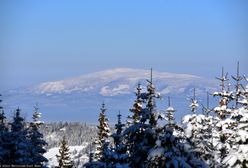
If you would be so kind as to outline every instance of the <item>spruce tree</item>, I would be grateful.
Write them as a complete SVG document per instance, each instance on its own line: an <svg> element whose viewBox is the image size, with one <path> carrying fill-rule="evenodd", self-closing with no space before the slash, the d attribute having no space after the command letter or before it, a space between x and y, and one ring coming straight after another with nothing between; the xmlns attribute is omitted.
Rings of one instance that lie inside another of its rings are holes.
<svg viewBox="0 0 248 168"><path fill-rule="evenodd" d="M155 99L161 98L160 95L161 94L157 92L155 87L153 83L153 73L151 68L150 80L147 80L148 84L147 87L147 91L145 95L146 95L144 99L146 100L146 107L143 112L142 115L142 122L145 122L148 118L150 126L155 128L157 126L158 114L156 107L156 101Z"/></svg>
<svg viewBox="0 0 248 168"><path fill-rule="evenodd" d="M61 141L60 150L59 148L59 153L60 154L56 155L59 165L60 168L71 168L73 167L73 163L70 156L69 147L67 143L66 138L64 135L63 138Z"/></svg>
<svg viewBox="0 0 248 168"><path fill-rule="evenodd" d="M221 77L216 77L216 79L220 80L221 84L220 83L221 89L221 91L215 92L213 94L214 98L216 96L220 97L219 102L219 106L215 108L214 109L215 113L216 112L219 119L223 120L231 113L231 109L228 107L228 103L232 100L234 99L233 93L231 91L230 93L229 87L227 90L226 87L225 82L229 80L228 78L228 74L227 72L225 76L224 73L224 68L222 68L222 73Z"/></svg>
<svg viewBox="0 0 248 168"><path fill-rule="evenodd" d="M146 103L145 107L139 106L139 113L140 119L128 126L125 130L123 134L124 134L126 139L126 143L128 147L128 151L130 164L131 167L135 167L139 168L146 167L147 161L148 151L154 146L156 138L155 136L158 117L156 106L155 98L160 98L159 93L157 93L154 84L153 86L152 75L152 69L151 72L150 80L147 80L148 83L147 88L147 92L143 93L140 93L141 102L142 102Z"/></svg>
<svg viewBox="0 0 248 168"><path fill-rule="evenodd" d="M229 74L224 75L224 70L222 67L222 73L221 77L217 78L221 82L220 87L221 85L221 90L213 93L213 96L217 96L220 97L218 106L214 108L214 112L218 115L214 118L213 123L214 124L213 131L213 142L215 159L219 165L223 165L222 162L229 152L231 147L230 148L229 139L232 134L233 134L234 130L234 126L235 120L231 119L230 116L233 110L233 109L229 107L230 102L235 99L234 98L233 94L230 90L229 85L227 88L225 82L229 80L227 76Z"/></svg>
<svg viewBox="0 0 248 168"><path fill-rule="evenodd" d="M25 125L25 121L23 117L21 117L20 109L18 108L15 113L15 115L11 124L11 135L10 133L11 139L11 143L9 147L10 153L9 158L6 160L9 160L11 164L15 164L20 165L25 164L29 164L32 162L30 154L29 148L31 144L29 139L28 138L28 133L27 129Z"/></svg>
<svg viewBox="0 0 248 168"><path fill-rule="evenodd" d="M241 96L241 100L237 103L241 104L242 107L246 109L248 109L248 84L247 84L245 88L242 84L241 86L242 88ZM247 78L244 76L245 81L248 83L248 79L248 78Z"/></svg>
<svg viewBox="0 0 248 168"><path fill-rule="evenodd" d="M170 127L174 127L176 123L175 121L174 114L176 110L171 106L170 101L170 97L168 97L168 108L166 110L167 114L166 112L167 126Z"/></svg>
<svg viewBox="0 0 248 168"><path fill-rule="evenodd" d="M244 103L247 102L247 91L248 85L246 85L246 88L242 87L243 89L242 91L239 82L243 79L239 76L239 67L237 67L237 77L233 78L236 82L235 91L235 107L230 115L229 118L227 118L225 122L226 126L229 131L229 136L227 140L227 142L230 147L230 148L227 154L223 160L222 159L222 164L229 167L236 167L234 168L243 167L248 167L248 117L248 113L247 104ZM243 97L243 100L240 100L240 97Z"/></svg>
<svg viewBox="0 0 248 168"><path fill-rule="evenodd" d="M239 61L237 64L237 71L236 76L232 76L232 78L236 81L235 88L234 96L235 102L235 108L238 108L239 103L242 91L241 90L241 83L240 83L243 78L244 77L240 76L239 71Z"/></svg>
<svg viewBox="0 0 248 168"><path fill-rule="evenodd" d="M124 125L126 124L122 124L121 120L121 116L120 111L118 115L117 114L118 120L117 124L115 124L115 128L116 132L112 134L112 137L114 141L114 145L113 152L111 159L112 163L111 167L115 168L120 167L127 167L128 165L128 156L126 152L127 152L127 148L125 144L124 143L124 138L122 133Z"/></svg>
<svg viewBox="0 0 248 168"><path fill-rule="evenodd" d="M228 167L232 167L236 168L241 167L243 168L248 167L248 110L243 107L239 107L241 108L236 109L231 113L230 118L228 118L225 122L226 129L228 130L229 134L227 141L229 148L228 152L223 159L221 163L224 165Z"/></svg>
<svg viewBox="0 0 248 168"><path fill-rule="evenodd" d="M39 120L41 116L41 113L37 110L39 110L37 106L34 106L35 110L33 116L33 120L30 124L29 137L31 141L30 152L32 160L32 164L40 165L44 165L44 164L49 161L42 155L46 152L45 146L48 144L43 140L43 135L40 131L39 129L43 122Z"/></svg>
<svg viewBox="0 0 248 168"><path fill-rule="evenodd" d="M128 119L127 124L129 125L133 124L138 123L140 122L141 114L142 105L143 101L141 95L142 95L141 92L142 88L141 90L141 84L139 83L136 89L136 99L133 105L133 109L132 107L129 111L133 113L132 115L128 116Z"/></svg>
<svg viewBox="0 0 248 168"><path fill-rule="evenodd" d="M99 164L100 167L103 167L101 165L107 164L109 161L110 153L108 152L112 152L109 149L109 141L108 139L110 135L110 129L108 124L108 120L105 114L106 109L107 110L104 103L102 103L102 108L101 106L98 122L99 120L99 125L97 126L98 130L98 138L95 142L95 149L96 147L94 158Z"/></svg>
<svg viewBox="0 0 248 168"><path fill-rule="evenodd" d="M206 165L199 159L197 159L193 153L188 150L190 149L189 145L186 145L186 141L184 140L182 132L182 128L178 125L174 119L174 115L175 109L169 104L169 106L166 111L166 118L167 122L163 128L158 132L157 133L157 139L154 147L149 151L148 160L148 165L147 167L151 168L170 167L175 168L173 167L178 167L182 168L187 167L206 167ZM170 98L169 101L170 103Z"/></svg>
<svg viewBox="0 0 248 168"><path fill-rule="evenodd" d="M196 101L195 92L195 88L194 90L193 99L192 97L190 106L192 114L187 115L183 117L183 124L185 124L185 136L187 141L190 145L191 149L190 150L196 157L205 161L206 163L211 164L209 160L213 161L213 156L211 152L212 149L211 144L211 137L212 131L211 133L212 125L212 118L208 116L202 115L204 114L197 114L199 105L197 99ZM207 115L209 115L210 110L209 112L208 106L205 110L206 110Z"/></svg>
<svg viewBox="0 0 248 168"><path fill-rule="evenodd" d="M1 99L1 94L0 97L0 164L5 164L6 162L5 158L8 156L8 149L6 149L6 145L8 134L9 136L8 129L6 123L6 119L3 107L1 104L2 100Z"/></svg>
<svg viewBox="0 0 248 168"><path fill-rule="evenodd" d="M202 105L202 111L204 115L202 127L202 132L201 137L202 135L202 141L204 149L202 153L201 157L209 167L215 167L215 165L218 165L218 162L216 162L215 157L215 147L213 142L214 136L213 138L213 133L215 129L215 125L214 124L215 120L214 116L212 116L213 109L210 108L209 101L209 93L207 92L207 100L206 106Z"/></svg>
<svg viewBox="0 0 248 168"><path fill-rule="evenodd" d="M193 98L191 98L191 102L190 106L192 114L191 114L184 116L183 121L184 124L186 124L185 133L185 135L188 141L191 145L192 147L191 151L194 152L199 158L201 155L203 151L204 153L203 149L200 148L204 146L200 143L203 141L203 134L202 136L203 131L204 117L204 115L200 115L196 114L198 106L199 106L198 102L195 97L195 87L194 90Z"/></svg>
<svg viewBox="0 0 248 168"><path fill-rule="evenodd" d="M104 168L108 166L109 167L112 165L111 160L112 159L110 153L111 152L108 145L109 145L109 141L108 139L110 135L110 129L108 125L108 120L105 114L106 108L105 109L105 104L103 103L101 108L99 109L101 110L100 112L98 122L99 120L99 125L97 126L98 130L98 136L95 140L93 144L94 148L94 150L92 149L92 145L90 145L89 157L89 161L83 165L83 167L90 168Z"/></svg>
<svg viewBox="0 0 248 168"><path fill-rule="evenodd" d="M113 136L115 146L119 145L121 143L122 139L122 134L123 128L125 125L126 124L122 124L121 119L121 115L119 110L119 114L117 116L117 124L115 124L115 127L116 133L112 134L112 138Z"/></svg>

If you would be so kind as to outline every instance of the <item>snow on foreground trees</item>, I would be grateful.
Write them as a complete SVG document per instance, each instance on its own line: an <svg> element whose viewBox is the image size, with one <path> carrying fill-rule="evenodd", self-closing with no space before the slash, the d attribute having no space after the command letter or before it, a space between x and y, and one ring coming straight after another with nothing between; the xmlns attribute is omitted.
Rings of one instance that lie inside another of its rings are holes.
<svg viewBox="0 0 248 168"><path fill-rule="evenodd" d="M73 166L72 160L70 156L69 147L67 143L66 138L64 135L63 138L61 142L61 145L59 150L59 154L56 155L59 164L57 165L61 168L72 168Z"/></svg>
<svg viewBox="0 0 248 168"><path fill-rule="evenodd" d="M156 108L156 99L160 99L160 94L156 92L155 86L152 81L152 72L151 79L147 81L147 90L143 93L140 84L137 86L136 99L131 110L132 114L128 116L128 119L124 129L120 131L118 137L122 139L122 147L126 153L123 153L126 159L121 165L118 161L109 158L115 158L117 150L114 143L109 143L102 146L106 152L98 159L94 159L95 152L91 150L90 161L84 165L86 168L103 167L117 168L126 167L144 168L175 167L209 167L213 168L226 167L233 167L237 168L248 167L248 91L248 84L244 85L240 83L248 80L244 77L239 76L239 70L237 67L237 76L233 77L235 83L233 91L230 84L225 82L229 81L227 73L225 76L223 69L221 77L217 78L221 83L221 89L211 94L215 97L219 97L219 101L214 108L209 108L209 96L207 93L207 106L202 105L202 110L199 109L200 106L197 100L195 90L194 95L189 106L192 114L189 114L183 117L181 125L174 120L174 114L176 111L170 104L169 99L169 106L164 115L163 111ZM106 141L111 142L111 135ZM103 158L108 158L105 162Z"/></svg>
<svg viewBox="0 0 248 168"><path fill-rule="evenodd" d="M216 78L220 81L220 89L216 89L212 96L218 98L218 101L213 108L209 106L209 94L207 94L207 106L203 105L197 99L197 90L192 88L192 93L193 97L189 103L189 114L182 117L182 122L178 123L174 117L179 112L171 105L178 103L173 101L173 97L168 99L168 107L164 110L158 109L156 105L156 101L162 101L160 94L157 91L153 79L151 70L151 78L147 81L147 85L145 89L139 83L136 89L136 97L127 119L126 123L122 123L120 111L117 117L117 122L114 130L110 129L106 113L107 111L104 102L100 109L97 129L97 139L92 139L88 138L88 154L89 158L87 162L80 160L76 163L72 151L72 147L68 146L65 139L61 142L61 147L55 150L51 149L58 158L53 164L47 164L48 153L44 154L47 145L40 130L40 126L44 123L39 121L40 115L36 107L32 122L28 123L21 117L19 107L16 111L12 122L7 121L3 109L0 103L0 164L41 164L45 167L57 166L62 167L111 168L132 168L189 167L209 167L213 168L226 167L242 168L248 167L248 83L247 77L239 75L239 68L237 68L237 74L231 78L234 84L230 86L228 74L224 74L224 68L220 77ZM68 141L76 137L71 137L67 135ZM84 127L78 127L81 132ZM84 143L80 146L85 149ZM71 133L76 130L70 130Z"/></svg>
<svg viewBox="0 0 248 168"><path fill-rule="evenodd" d="M0 161L0 165L39 165L46 168L46 162L48 161L43 155L46 151L45 149L46 143L43 139L43 135L39 132L39 128L42 123L39 119L41 115L38 111L38 107L35 107L35 111L33 115L33 120L29 125L21 115L21 111L18 107L16 110L13 117L13 121L8 123L5 116L4 111L2 106L0 106Z"/></svg>

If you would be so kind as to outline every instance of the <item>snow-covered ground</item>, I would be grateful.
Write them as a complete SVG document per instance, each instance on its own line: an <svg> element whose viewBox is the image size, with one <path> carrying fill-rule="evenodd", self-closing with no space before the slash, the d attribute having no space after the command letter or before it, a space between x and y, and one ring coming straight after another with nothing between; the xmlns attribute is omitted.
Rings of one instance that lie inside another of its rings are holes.
<svg viewBox="0 0 248 168"><path fill-rule="evenodd" d="M87 145L87 143L82 144L84 145L78 146L71 146L69 147L71 155L71 157L74 162L74 164L78 167L82 167L83 164L88 161L88 157L87 154L82 152L86 147ZM50 149L43 155L49 160L48 163L48 167L53 167L58 166L58 163L56 155L59 153L59 147L55 147Z"/></svg>

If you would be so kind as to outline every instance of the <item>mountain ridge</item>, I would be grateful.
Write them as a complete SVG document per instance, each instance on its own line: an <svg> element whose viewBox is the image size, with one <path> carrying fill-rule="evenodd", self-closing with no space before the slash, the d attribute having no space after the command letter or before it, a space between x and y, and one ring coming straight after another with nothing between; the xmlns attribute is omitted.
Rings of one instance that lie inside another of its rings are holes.
<svg viewBox="0 0 248 168"><path fill-rule="evenodd" d="M97 72L87 74L62 80L44 82L39 84L8 91L4 93L6 100L3 101L7 103L8 108L13 109L20 105L24 107L25 111L31 112L33 106L38 101L43 109L50 113L46 116L46 120L52 115L59 114L59 110L65 117L61 116L57 119L64 118L69 119L65 116L72 116L68 114L72 112L76 116L80 115L86 117L95 118L99 110L96 105L100 106L101 101L105 101L113 111L122 110L127 114L128 110L132 105L135 98L134 93L138 83L141 83L143 91L146 91L146 80L150 78L150 70L123 68L116 68L114 69ZM180 99L190 97L192 94L193 88L196 88L196 95L200 97L204 97L207 91L211 92L215 90L218 84L213 80L208 79L199 76L186 74L180 74L164 72L153 71L153 82L157 90L165 97L169 95L175 97L176 104L186 103ZM92 114L81 113L82 111L92 112ZM54 115L53 118L57 118Z"/></svg>
<svg viewBox="0 0 248 168"><path fill-rule="evenodd" d="M37 85L32 86L28 88L24 88L24 90L35 91L38 93L53 92L59 92L63 90L68 90L68 86L72 91L79 90L83 88L85 89L82 91L87 91L93 89L92 86L86 87L87 83L82 81L93 82L94 85L96 83L95 82L91 80L98 80L97 83L101 82L105 82L111 80L115 80L123 78L128 78L129 82L136 81L136 82L140 80L141 81L145 79L149 79L150 77L150 70L137 69L125 68L117 68L113 69L97 72L87 74L78 76L79 77L68 78L63 80L59 80L43 82ZM182 74L163 72L153 71L153 78L155 79L159 79L166 78L171 80L184 79L193 79L191 80L201 79L203 80L204 78L199 76L186 74ZM80 86L81 88L78 87Z"/></svg>

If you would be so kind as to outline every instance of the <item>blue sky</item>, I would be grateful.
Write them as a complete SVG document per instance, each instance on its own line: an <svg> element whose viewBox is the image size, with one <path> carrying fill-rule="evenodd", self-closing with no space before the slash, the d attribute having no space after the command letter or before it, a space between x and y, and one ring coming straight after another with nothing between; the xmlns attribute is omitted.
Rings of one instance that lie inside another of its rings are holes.
<svg viewBox="0 0 248 168"><path fill-rule="evenodd" d="M229 0L176 1L172 0L144 1L146 0L134 1L129 0L121 1L113 1L109 0L103 1L87 0L83 1L79 0L70 1L56 0L31 1L26 0L20 1L0 1L0 91L13 88L34 84L45 81L62 79L91 72L118 67L124 67L148 69L152 66L154 70L181 73L188 73L212 78L218 76L223 65L230 73L234 73L237 60L241 62L241 73L247 74L248 50L248 1L242 0L233 1Z"/></svg>

